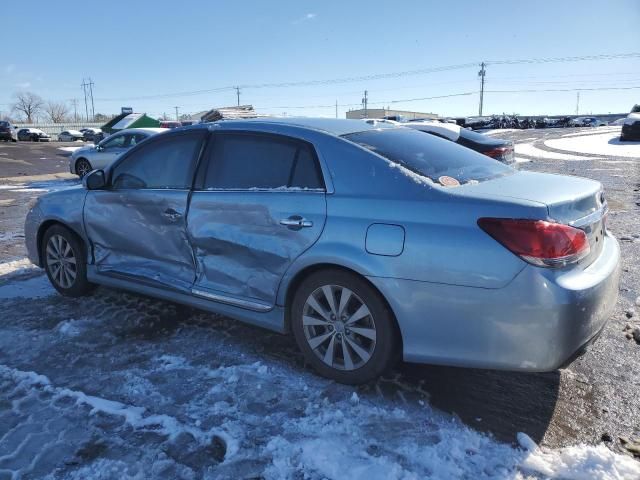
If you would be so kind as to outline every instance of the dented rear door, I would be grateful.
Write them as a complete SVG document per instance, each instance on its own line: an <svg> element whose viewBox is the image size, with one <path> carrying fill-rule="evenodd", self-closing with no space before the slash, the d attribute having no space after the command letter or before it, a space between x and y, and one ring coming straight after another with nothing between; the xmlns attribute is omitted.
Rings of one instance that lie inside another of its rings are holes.
<svg viewBox="0 0 640 480"><path fill-rule="evenodd" d="M193 293L199 296L259 311L266 311L274 305L278 287L285 272L294 260L315 243L323 230L326 216L326 204L324 184L315 151L310 144L280 135L235 132L214 134L203 163L204 173L200 186L192 193L187 224L188 235L194 250L197 272Z"/></svg>

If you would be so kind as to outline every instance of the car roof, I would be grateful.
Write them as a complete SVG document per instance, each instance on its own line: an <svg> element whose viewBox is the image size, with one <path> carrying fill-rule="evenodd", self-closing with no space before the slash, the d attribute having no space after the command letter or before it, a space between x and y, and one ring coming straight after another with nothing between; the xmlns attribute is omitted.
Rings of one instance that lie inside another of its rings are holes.
<svg viewBox="0 0 640 480"><path fill-rule="evenodd" d="M398 128L397 126L387 123L383 123L379 122L375 125L370 125L360 120L350 119L338 119L306 117L263 117L259 118L236 120L226 120L208 123L204 123L182 127L182 129L189 129L208 128L213 125L215 125L223 129L228 128L233 129L242 128L243 126L254 127L261 124L268 125L277 125L298 127L322 132L337 136L347 135L353 133L375 130L379 130L385 128Z"/></svg>
<svg viewBox="0 0 640 480"><path fill-rule="evenodd" d="M160 133L170 130L166 128L152 127L147 127L149 128L140 127L142 128L138 128L124 129L117 132L116 133L116 134L121 133Z"/></svg>

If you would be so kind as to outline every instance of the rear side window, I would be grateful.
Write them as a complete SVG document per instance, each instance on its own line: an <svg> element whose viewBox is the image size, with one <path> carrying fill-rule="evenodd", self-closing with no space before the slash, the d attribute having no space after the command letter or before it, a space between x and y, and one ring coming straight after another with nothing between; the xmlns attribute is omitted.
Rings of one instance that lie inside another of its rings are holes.
<svg viewBox="0 0 640 480"><path fill-rule="evenodd" d="M199 132L185 134L156 139L135 150L114 168L112 176L113 180L112 184L114 189L190 189L191 185L197 156L204 136Z"/></svg>
<svg viewBox="0 0 640 480"><path fill-rule="evenodd" d="M309 144L284 137L272 135L246 134L216 134L209 155L204 184L204 189L288 189L292 188L309 189L322 189L323 185L315 153Z"/></svg>
<svg viewBox="0 0 640 480"><path fill-rule="evenodd" d="M374 130L345 135L345 138L402 166L421 176L425 177L437 183L444 177L452 177L462 184L469 182L478 182L506 175L515 172L510 167L506 166L495 160L449 141L408 128Z"/></svg>

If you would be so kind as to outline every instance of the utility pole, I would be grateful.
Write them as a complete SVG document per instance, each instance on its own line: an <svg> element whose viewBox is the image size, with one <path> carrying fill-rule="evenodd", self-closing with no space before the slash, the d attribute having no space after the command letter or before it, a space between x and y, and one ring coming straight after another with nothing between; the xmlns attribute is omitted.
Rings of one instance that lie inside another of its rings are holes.
<svg viewBox="0 0 640 480"><path fill-rule="evenodd" d="M480 66L481 66L481 70L478 72L478 76L481 77L480 102L479 100L479 116L483 116L483 100L484 92L485 78L486 72L485 68L486 66L485 62L482 62Z"/></svg>
<svg viewBox="0 0 640 480"><path fill-rule="evenodd" d="M94 105L93 92L92 88L94 84L91 78L89 78L88 86L91 104L91 112L92 118L91 116L91 121L95 121L95 110Z"/></svg>
<svg viewBox="0 0 640 480"><path fill-rule="evenodd" d="M362 100L364 111L364 118L368 118L368 113L367 109L368 105L368 92L366 89L364 92L364 96Z"/></svg>
<svg viewBox="0 0 640 480"><path fill-rule="evenodd" d="M580 97L580 93L578 90L577 94L576 107L576 115L580 114L579 113L579 107Z"/></svg>
<svg viewBox="0 0 640 480"><path fill-rule="evenodd" d="M87 95L87 87L88 85L85 80L84 77L81 85L83 89L85 108L86 119L88 122L89 116L88 110Z"/></svg>
<svg viewBox="0 0 640 480"><path fill-rule="evenodd" d="M179 107L178 106L174 106L176 114L176 121L179 121L179 115L178 111Z"/></svg>
<svg viewBox="0 0 640 480"><path fill-rule="evenodd" d="M337 120L338 116L338 102L336 98L335 109L335 117Z"/></svg>
<svg viewBox="0 0 640 480"><path fill-rule="evenodd" d="M240 106L240 90L239 86L235 86L237 87L234 87L236 91L237 97L237 106Z"/></svg>
<svg viewBox="0 0 640 480"><path fill-rule="evenodd" d="M74 110L74 121L76 122L78 121L77 108L78 100L74 98L70 100L70 102L73 106Z"/></svg>

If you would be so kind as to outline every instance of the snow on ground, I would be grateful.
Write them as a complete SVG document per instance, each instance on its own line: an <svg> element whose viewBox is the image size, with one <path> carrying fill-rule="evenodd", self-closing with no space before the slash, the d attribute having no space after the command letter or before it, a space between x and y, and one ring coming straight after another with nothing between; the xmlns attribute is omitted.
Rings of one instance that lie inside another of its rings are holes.
<svg viewBox="0 0 640 480"><path fill-rule="evenodd" d="M31 271L38 268L30 262L26 257L22 259L16 260L8 262L0 263L0 281L4 281L8 279Z"/></svg>
<svg viewBox="0 0 640 480"><path fill-rule="evenodd" d="M546 146L556 149L574 152L623 157L631 157L640 158L640 142L621 142L619 138L619 132L615 131L606 133L593 135L585 135L548 140L544 142Z"/></svg>
<svg viewBox="0 0 640 480"><path fill-rule="evenodd" d="M515 153L521 155L525 155L536 158L556 160L596 160L596 158L555 152L552 152L540 149L536 147L531 143L516 143L514 147Z"/></svg>
<svg viewBox="0 0 640 480"><path fill-rule="evenodd" d="M587 129L583 129L580 131L561 135L561 137L574 137L579 136L599 134L612 132L616 132L620 133L621 129L621 126L605 126L603 127L591 128Z"/></svg>
<svg viewBox="0 0 640 480"><path fill-rule="evenodd" d="M84 147L86 145L82 145L78 146L68 146L58 147L58 150L66 152L71 152L71 153L79 149Z"/></svg>
<svg viewBox="0 0 640 480"><path fill-rule="evenodd" d="M46 192L62 190L68 188L79 185L79 181L76 177L72 179L55 179L51 180L35 181L27 183L20 183L12 184L14 183L0 184L0 190L7 190L11 193L46 193Z"/></svg>
<svg viewBox="0 0 640 480"><path fill-rule="evenodd" d="M83 303L58 297L55 304L42 298L28 303L8 301L8 309L23 309L21 320L0 318L0 402L7 398L5 411L0 411L0 474L20 475L44 471L53 464L60 465L51 479L152 478L379 479L432 479L475 478L512 480L554 478L569 480L640 478L640 463L600 445L550 449L538 447L524 432L517 436L517 446L502 443L463 424L458 418L431 407L428 393L418 396L410 392L392 400L378 393L380 386L354 388L333 383L295 365L297 356L285 347L268 352L259 336L270 335L277 346L283 337L201 312L187 318L173 305L101 288ZM0 288L0 298L8 298L3 289L47 280L42 275L26 281L15 280ZM13 426L8 432L1 431L8 418ZM4 270L18 269L20 264L15 262Z"/></svg>
<svg viewBox="0 0 640 480"><path fill-rule="evenodd" d="M519 129L507 128L503 129L487 129L489 130L480 129L476 130L477 132L482 133L486 135L493 135L503 133L507 133L519 131Z"/></svg>

